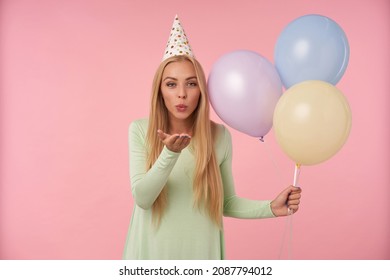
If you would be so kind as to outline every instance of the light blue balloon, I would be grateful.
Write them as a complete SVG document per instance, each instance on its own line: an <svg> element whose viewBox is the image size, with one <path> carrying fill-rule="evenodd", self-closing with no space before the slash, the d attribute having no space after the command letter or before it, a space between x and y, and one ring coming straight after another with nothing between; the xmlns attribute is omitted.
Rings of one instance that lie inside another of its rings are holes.
<svg viewBox="0 0 390 280"><path fill-rule="evenodd" d="M349 46L347 38L344 32L338 24L330 18L319 15L306 15L292 21L282 32L277 41L274 54L275 64L284 86L288 88L295 84L308 80L321 80L336 85L343 75L347 67L349 59Z"/></svg>

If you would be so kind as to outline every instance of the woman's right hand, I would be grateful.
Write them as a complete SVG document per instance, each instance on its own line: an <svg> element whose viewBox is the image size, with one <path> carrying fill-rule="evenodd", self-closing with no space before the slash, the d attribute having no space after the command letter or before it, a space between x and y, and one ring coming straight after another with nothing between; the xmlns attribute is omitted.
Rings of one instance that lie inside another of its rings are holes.
<svg viewBox="0 0 390 280"><path fill-rule="evenodd" d="M191 140L191 136L187 134L175 134L171 135L164 132L160 130L157 131L158 136L162 142L166 145L169 150L173 152L179 153L185 148L188 146Z"/></svg>

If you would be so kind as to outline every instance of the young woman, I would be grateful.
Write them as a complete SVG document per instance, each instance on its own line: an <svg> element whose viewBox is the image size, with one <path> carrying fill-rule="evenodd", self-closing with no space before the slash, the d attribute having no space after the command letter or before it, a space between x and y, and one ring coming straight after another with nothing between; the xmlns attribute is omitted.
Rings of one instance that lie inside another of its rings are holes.
<svg viewBox="0 0 390 280"><path fill-rule="evenodd" d="M300 189L290 186L283 191L272 201L257 201L236 197L232 173L232 147L230 133L224 126L213 122L209 119L209 102L207 93L205 76L201 66L195 58L189 55L173 55L162 61L154 77L149 119L143 119L132 122L129 129L131 187L135 205L123 255L123 259L224 259L225 254L222 216L241 218L267 218L287 215L289 210L296 212L300 201Z"/></svg>

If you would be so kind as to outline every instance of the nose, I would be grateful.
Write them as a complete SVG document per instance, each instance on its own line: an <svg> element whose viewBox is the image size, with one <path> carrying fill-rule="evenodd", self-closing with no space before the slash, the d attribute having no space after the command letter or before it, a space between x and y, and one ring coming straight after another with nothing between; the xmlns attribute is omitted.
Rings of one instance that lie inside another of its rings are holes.
<svg viewBox="0 0 390 280"><path fill-rule="evenodd" d="M178 97L181 99L186 99L187 97L186 89L185 86L181 86L179 90Z"/></svg>

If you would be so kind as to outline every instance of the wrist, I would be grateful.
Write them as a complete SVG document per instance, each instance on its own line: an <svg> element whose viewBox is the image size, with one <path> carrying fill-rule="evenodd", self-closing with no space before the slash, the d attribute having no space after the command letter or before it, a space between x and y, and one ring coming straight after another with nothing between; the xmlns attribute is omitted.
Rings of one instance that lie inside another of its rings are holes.
<svg viewBox="0 0 390 280"><path fill-rule="evenodd" d="M270 206L271 210L275 217L285 216L283 214L283 209L282 209L279 207L275 205L275 201L271 201Z"/></svg>
<svg viewBox="0 0 390 280"><path fill-rule="evenodd" d="M270 203L270 207L271 211L275 217L278 217L277 213L275 212L277 212L274 205L274 201L271 201Z"/></svg>
<svg viewBox="0 0 390 280"><path fill-rule="evenodd" d="M181 153L181 151L178 151L172 148L167 146L166 144L165 146L166 148L169 152L177 154Z"/></svg>

